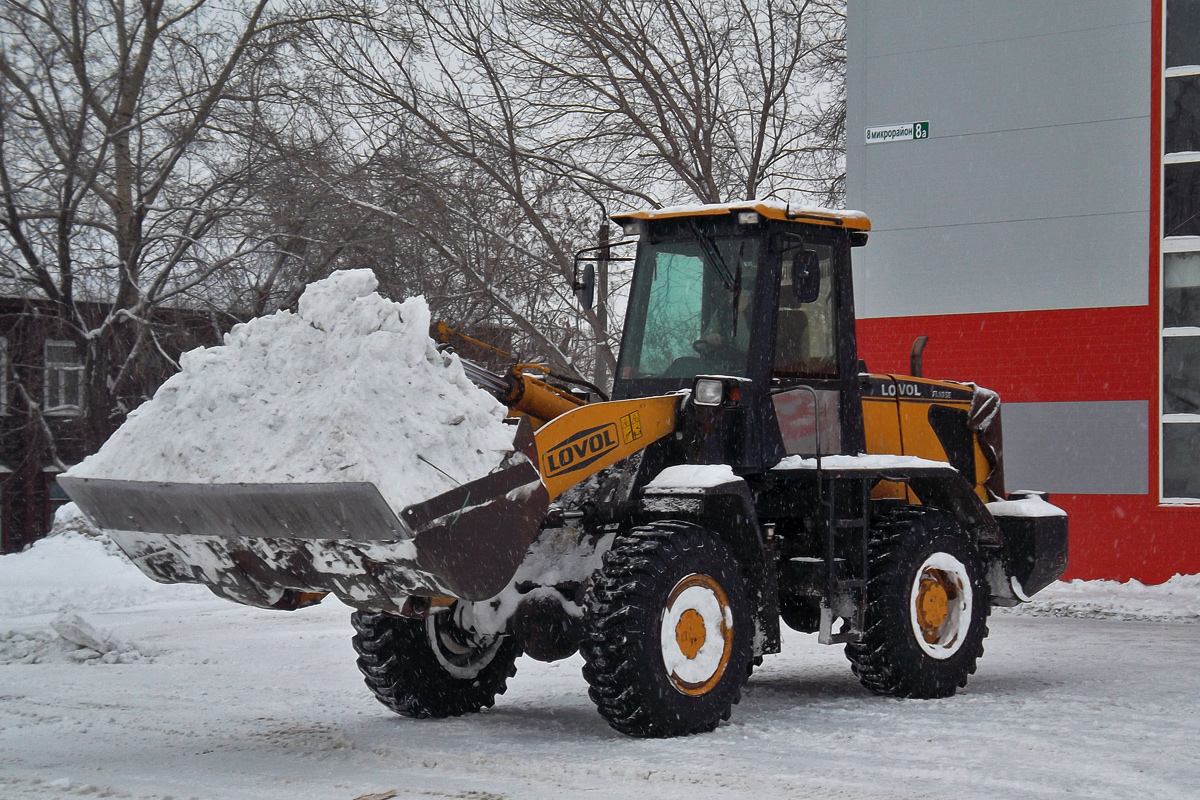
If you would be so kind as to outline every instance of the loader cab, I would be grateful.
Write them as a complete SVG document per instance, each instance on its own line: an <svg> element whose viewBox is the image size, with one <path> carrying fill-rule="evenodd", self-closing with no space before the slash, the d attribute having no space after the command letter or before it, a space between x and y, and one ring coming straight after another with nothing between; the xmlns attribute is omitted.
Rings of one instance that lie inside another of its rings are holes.
<svg viewBox="0 0 1200 800"><path fill-rule="evenodd" d="M614 388L614 398L646 397L692 388L699 376L719 376L737 390L720 404L725 413L742 416L737 442L721 444L725 458L711 452L707 460L730 462L749 471L767 468L784 456L857 452L862 449L862 418L859 390L850 263L850 246L863 241L870 222L858 214L831 211L793 210L780 203L754 201L750 203L657 210L613 217L639 240Z"/></svg>

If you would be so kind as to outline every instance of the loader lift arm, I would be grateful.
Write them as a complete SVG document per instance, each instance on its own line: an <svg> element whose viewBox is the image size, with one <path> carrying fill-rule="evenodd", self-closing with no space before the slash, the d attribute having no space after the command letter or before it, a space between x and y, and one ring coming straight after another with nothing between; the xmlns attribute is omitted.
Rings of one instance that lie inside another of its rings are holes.
<svg viewBox="0 0 1200 800"><path fill-rule="evenodd" d="M516 367L503 377L464 360L468 376L511 408L516 424L512 454L492 473L396 513L373 483L189 484L61 477L59 482L84 513L111 536L145 573L159 582L199 582L227 599L262 607L292 609L317 593L333 593L348 604L365 610L396 611L412 596L439 596L483 601L506 587L541 529L551 501L576 484L674 431L679 395L590 404Z"/></svg>
<svg viewBox="0 0 1200 800"><path fill-rule="evenodd" d="M464 358L463 364L469 378L510 408L510 413L527 416L536 431L537 466L552 501L576 484L659 440L676 429L678 407L681 396L677 394L590 404L530 374L530 365L516 365L502 377Z"/></svg>

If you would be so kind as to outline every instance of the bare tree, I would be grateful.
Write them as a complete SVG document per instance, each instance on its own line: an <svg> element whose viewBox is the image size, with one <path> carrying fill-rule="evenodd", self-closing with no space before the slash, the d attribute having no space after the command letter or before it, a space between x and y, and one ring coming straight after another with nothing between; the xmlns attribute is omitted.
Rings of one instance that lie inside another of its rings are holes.
<svg viewBox="0 0 1200 800"><path fill-rule="evenodd" d="M762 193L784 190L822 201L838 201L837 177L829 168L842 152L840 88L844 57L844 4L820 0L518 0L514 12L524 23L518 45L534 102L564 117L567 135L560 140L571 165L585 166L607 184L655 191L666 199L711 202L758 198Z"/></svg>
<svg viewBox="0 0 1200 800"><path fill-rule="evenodd" d="M169 358L160 340L162 308L202 308L209 300L212 279L274 242L251 236L261 154L238 140L238 130L252 94L282 89L284 77L263 78L279 66L274 59L302 22L313 22L317 14L271 13L268 0L215 7L203 0L147 0L132 4L94 0L8 0L0 13L0 197L0 277L7 292L48 302L84 358L83 429L88 451L102 442L136 400L145 370ZM29 411L36 412L38 389L30 393Z"/></svg>
<svg viewBox="0 0 1200 800"><path fill-rule="evenodd" d="M788 191L804 200L840 200L842 8L835 0L516 0L511 5L483 0L438 0L314 28L310 51L327 67L338 113L356 123L341 128L346 173L328 186L365 210L391 218L401 230L425 240L430 251L462 278L462 291L482 295L523 333L529 349L562 370L582 374L592 360L611 370L615 340L596 312L576 306L570 293L574 251L595 243L596 222L611 209L678 202L711 202ZM420 200L399 204L385 174L359 180L372 163L401 163L396 154L404 148L423 152Z"/></svg>
<svg viewBox="0 0 1200 800"><path fill-rule="evenodd" d="M611 371L615 341L601 314L578 306L570 293L575 251L594 243L596 222L622 206L722 200L784 191L836 203L841 187L843 16L836 0L514 0L448 0L397 6L373 0L341 0L272 12L266 0L235 9L174 0L148 0L133 7L90 0L10 2L0 14L0 190L2 194L0 277L11 291L48 300L86 356L84 411L92 447L119 421L146 365L166 359L156 308L217 306L223 313L254 314L292 305L305 283L347 264L374 266L394 293L425 293L437 312L482 328L515 326L518 356L545 359L562 372L584 376L594 364Z"/></svg>
<svg viewBox="0 0 1200 800"><path fill-rule="evenodd" d="M579 192L570 181L539 168L526 155L537 139L536 122L515 117L530 105L520 97L525 88L512 77L510 60L492 25L494 19L481 6L462 5L435 10L416 8L317 28L311 46L327 67L332 86L324 93L354 125L339 128L346 171L328 186L361 208L392 220L399 234L418 241L437 264L456 273L462 297L482 297L520 331L521 356L547 358L559 371L578 374L570 348L578 327L578 312L561 313L571 305L569 282L573 249L585 234L572 203L578 205ZM403 165L403 170L388 174L379 167Z"/></svg>

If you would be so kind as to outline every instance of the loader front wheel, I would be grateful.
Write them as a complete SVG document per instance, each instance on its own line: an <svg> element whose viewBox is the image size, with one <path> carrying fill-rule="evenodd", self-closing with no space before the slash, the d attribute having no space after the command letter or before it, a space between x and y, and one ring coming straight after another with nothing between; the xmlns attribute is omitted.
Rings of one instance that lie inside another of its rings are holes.
<svg viewBox="0 0 1200 800"><path fill-rule="evenodd" d="M353 612L352 623L356 632L352 642L358 655L357 664L369 689L381 703L401 715L417 718L440 718L473 713L493 705L495 697L505 692L507 679L516 673L515 660L520 654L519 644L507 636L480 636L457 625L452 608L421 619L412 619L383 613Z"/></svg>
<svg viewBox="0 0 1200 800"><path fill-rule="evenodd" d="M978 552L956 520L945 512L908 507L879 519L873 530L865 634L863 641L848 643L845 651L856 676L866 688L878 694L907 698L941 698L953 695L974 674L987 632L990 594Z"/></svg>
<svg viewBox="0 0 1200 800"><path fill-rule="evenodd" d="M669 737L710 731L729 716L751 669L753 627L744 579L739 564L728 546L713 533L691 524L663 522L634 529L619 536L596 573L586 597L585 636L581 646L590 696L602 715L615 730L638 737Z"/></svg>

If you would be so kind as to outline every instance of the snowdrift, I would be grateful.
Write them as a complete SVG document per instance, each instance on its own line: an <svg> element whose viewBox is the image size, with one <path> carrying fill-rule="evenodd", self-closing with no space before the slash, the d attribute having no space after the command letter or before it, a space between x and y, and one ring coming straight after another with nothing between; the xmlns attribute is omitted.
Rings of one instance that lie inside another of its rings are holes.
<svg viewBox="0 0 1200 800"><path fill-rule="evenodd" d="M1034 597L1032 601L1014 608L999 611L1018 615L1116 619L1179 623L1200 623L1200 575L1177 575L1164 583L1155 585L1145 585L1136 580L1124 582L1101 580L1086 581L1080 580L1055 582Z"/></svg>

